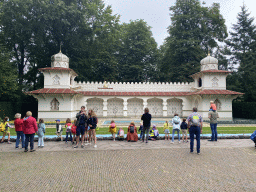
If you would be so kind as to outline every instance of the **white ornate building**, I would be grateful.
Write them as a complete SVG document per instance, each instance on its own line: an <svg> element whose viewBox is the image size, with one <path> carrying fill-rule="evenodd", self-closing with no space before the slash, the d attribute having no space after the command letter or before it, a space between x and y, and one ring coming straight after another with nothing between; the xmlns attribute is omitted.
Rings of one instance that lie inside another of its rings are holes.
<svg viewBox="0 0 256 192"><path fill-rule="evenodd" d="M68 118L74 119L76 114L82 105L86 106L86 110L93 109L99 117L137 117L142 115L144 107L148 107L153 117L171 117L176 113L183 117L187 117L191 112L193 107L197 107L199 112L207 119L211 99L215 102L221 119L232 120L232 100L242 94L237 92L226 90L226 78L230 71L218 70L218 60L209 55L201 61L201 71L191 76L195 81L191 83L150 82L138 82L133 83L127 82L109 82L105 83L99 82L76 82L74 80L77 75L73 70L69 68L69 58L60 52L52 57L51 67L38 69L44 74L44 88L26 93L38 98L38 118L43 118L46 120L53 120L57 118L64 120Z"/></svg>

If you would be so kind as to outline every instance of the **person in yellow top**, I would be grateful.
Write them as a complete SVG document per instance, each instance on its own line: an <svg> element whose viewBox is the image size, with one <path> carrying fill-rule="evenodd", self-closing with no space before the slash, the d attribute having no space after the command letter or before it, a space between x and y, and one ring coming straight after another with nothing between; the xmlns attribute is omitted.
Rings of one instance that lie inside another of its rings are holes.
<svg viewBox="0 0 256 192"><path fill-rule="evenodd" d="M109 128L109 132L111 132L113 139L113 141L115 141L115 137L116 131L117 131L115 122L112 120L110 125Z"/></svg>
<svg viewBox="0 0 256 192"><path fill-rule="evenodd" d="M168 137L168 140L170 140L170 136L169 133L170 135L169 124L167 120L164 124L164 131L165 135L165 139L166 141Z"/></svg>

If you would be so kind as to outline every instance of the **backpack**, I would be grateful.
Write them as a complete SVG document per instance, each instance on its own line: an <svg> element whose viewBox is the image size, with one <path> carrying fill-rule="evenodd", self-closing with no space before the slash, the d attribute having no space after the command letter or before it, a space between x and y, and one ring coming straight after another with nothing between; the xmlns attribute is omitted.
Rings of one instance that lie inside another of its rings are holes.
<svg viewBox="0 0 256 192"><path fill-rule="evenodd" d="M198 126L199 124L199 116L198 115L194 115L193 117L192 115L192 121L191 126Z"/></svg>
<svg viewBox="0 0 256 192"><path fill-rule="evenodd" d="M71 125L67 126L66 127L66 132L71 132Z"/></svg>
<svg viewBox="0 0 256 192"><path fill-rule="evenodd" d="M134 126L130 126L130 133L134 133L134 128L135 130Z"/></svg>
<svg viewBox="0 0 256 192"><path fill-rule="evenodd" d="M71 131L74 135L76 132L76 126L74 124L71 129Z"/></svg>
<svg viewBox="0 0 256 192"><path fill-rule="evenodd" d="M250 137L251 140L254 141L256 137L256 131L254 131L254 132Z"/></svg>
<svg viewBox="0 0 256 192"><path fill-rule="evenodd" d="M119 135L121 136L119 137L124 137L124 130L120 130Z"/></svg>
<svg viewBox="0 0 256 192"><path fill-rule="evenodd" d="M110 127L113 128L115 128L115 123L111 123Z"/></svg>
<svg viewBox="0 0 256 192"><path fill-rule="evenodd" d="M173 119L174 124L179 124L180 122L180 120L178 116L175 116Z"/></svg>
<svg viewBox="0 0 256 192"><path fill-rule="evenodd" d="M4 132L6 128L5 127L5 123L1 122L3 123L0 123L0 132Z"/></svg>

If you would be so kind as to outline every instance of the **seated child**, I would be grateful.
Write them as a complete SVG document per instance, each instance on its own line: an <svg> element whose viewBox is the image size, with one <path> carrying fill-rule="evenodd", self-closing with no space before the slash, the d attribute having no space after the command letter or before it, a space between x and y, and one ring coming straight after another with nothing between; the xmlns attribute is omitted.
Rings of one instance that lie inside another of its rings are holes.
<svg viewBox="0 0 256 192"><path fill-rule="evenodd" d="M109 132L111 132L113 139L113 141L115 141L116 127L116 125L114 121L112 120L110 125L109 128Z"/></svg>
<svg viewBox="0 0 256 192"><path fill-rule="evenodd" d="M76 130L77 128L76 124L77 120L74 120L74 122L71 128L71 132L73 136L72 139L72 144L74 144L74 141L76 137Z"/></svg>
<svg viewBox="0 0 256 192"><path fill-rule="evenodd" d="M256 147L256 129L254 132L250 137L250 138L255 144L255 149Z"/></svg>
<svg viewBox="0 0 256 192"><path fill-rule="evenodd" d="M124 139L124 130L121 128L119 128L117 135L117 139L121 141L125 140Z"/></svg>
<svg viewBox="0 0 256 192"><path fill-rule="evenodd" d="M152 139L150 140L155 141L159 135L159 131L157 130L156 125L153 125L153 127L151 131L149 132L151 133L149 137L149 139Z"/></svg>
<svg viewBox="0 0 256 192"><path fill-rule="evenodd" d="M210 101L210 110L208 111L216 111L217 107L216 109L216 106L213 101Z"/></svg>

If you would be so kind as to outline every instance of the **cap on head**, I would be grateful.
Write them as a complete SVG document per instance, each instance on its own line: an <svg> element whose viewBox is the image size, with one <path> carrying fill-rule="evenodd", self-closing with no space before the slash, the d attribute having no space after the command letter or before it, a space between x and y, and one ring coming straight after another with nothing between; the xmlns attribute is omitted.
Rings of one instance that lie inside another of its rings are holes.
<svg viewBox="0 0 256 192"><path fill-rule="evenodd" d="M58 119L54 121L59 122L61 121Z"/></svg>

